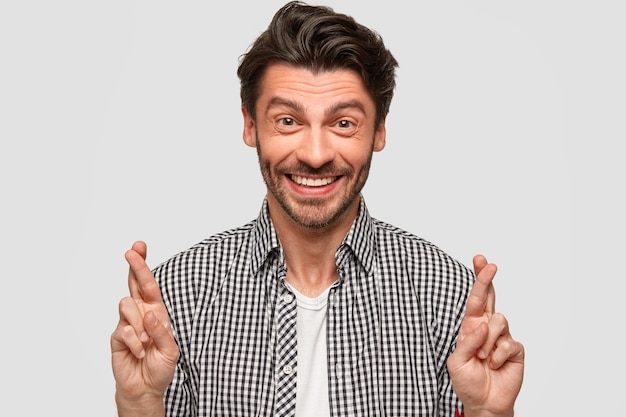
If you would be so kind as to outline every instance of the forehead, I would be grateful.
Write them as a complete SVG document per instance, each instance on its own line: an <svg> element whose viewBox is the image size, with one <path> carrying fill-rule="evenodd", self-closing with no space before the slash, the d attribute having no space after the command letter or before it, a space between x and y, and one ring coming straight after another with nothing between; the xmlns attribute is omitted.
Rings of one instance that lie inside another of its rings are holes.
<svg viewBox="0 0 626 417"><path fill-rule="evenodd" d="M339 100L360 101L367 106L373 106L374 104L361 78L355 71L344 69L317 72L313 72L307 69L280 64L275 64L268 67L262 79L259 100L259 104L266 103L277 97L284 97L307 102L311 100L326 100L334 102Z"/></svg>

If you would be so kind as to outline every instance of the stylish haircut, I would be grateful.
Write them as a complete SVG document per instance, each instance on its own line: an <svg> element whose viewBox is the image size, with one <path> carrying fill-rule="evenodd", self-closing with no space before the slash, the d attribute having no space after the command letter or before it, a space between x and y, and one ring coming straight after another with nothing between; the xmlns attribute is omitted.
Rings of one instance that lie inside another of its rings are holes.
<svg viewBox="0 0 626 417"><path fill-rule="evenodd" d="M345 69L352 70L359 74L376 105L376 125L383 121L388 114L395 86L395 70L398 65L396 60L385 46L379 34L355 21L351 16L334 12L331 8L324 6L311 6L299 1L291 1L277 11L267 29L254 42L241 58L237 73L240 80L240 93L243 106L252 117L256 119L256 102L260 94L260 83L269 65L281 63L299 68L304 68L316 73L330 70Z"/></svg>

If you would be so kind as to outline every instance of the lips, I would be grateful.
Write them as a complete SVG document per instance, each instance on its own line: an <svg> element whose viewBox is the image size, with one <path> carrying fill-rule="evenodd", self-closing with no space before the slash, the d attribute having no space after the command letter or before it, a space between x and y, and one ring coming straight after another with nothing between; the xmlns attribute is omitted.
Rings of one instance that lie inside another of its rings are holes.
<svg viewBox="0 0 626 417"><path fill-rule="evenodd" d="M291 180L299 185L310 187L320 187L328 185L336 181L338 177L334 176L333 177L317 178L309 178L295 175L291 175Z"/></svg>

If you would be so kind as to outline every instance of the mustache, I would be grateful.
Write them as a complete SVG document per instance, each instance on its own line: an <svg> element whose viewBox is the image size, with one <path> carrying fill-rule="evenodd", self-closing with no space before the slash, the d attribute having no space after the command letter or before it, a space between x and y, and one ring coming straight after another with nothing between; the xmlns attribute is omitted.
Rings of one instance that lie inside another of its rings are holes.
<svg viewBox="0 0 626 417"><path fill-rule="evenodd" d="M337 176L348 175L352 173L352 170L348 168L339 168L331 161L319 167L313 167L300 161L297 164L288 166L278 166L276 170L282 174L291 173L296 173L301 175L320 176L333 175Z"/></svg>

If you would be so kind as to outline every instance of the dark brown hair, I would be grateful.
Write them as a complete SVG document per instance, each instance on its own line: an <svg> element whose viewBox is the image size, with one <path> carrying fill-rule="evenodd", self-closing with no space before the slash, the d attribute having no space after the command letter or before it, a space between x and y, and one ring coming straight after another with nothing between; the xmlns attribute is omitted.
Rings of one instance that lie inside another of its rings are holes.
<svg viewBox="0 0 626 417"><path fill-rule="evenodd" d="M240 92L242 104L252 117L256 117L255 107L260 91L260 83L267 67L273 64L280 63L317 72L326 70L347 69L354 71L361 76L367 89L376 104L376 126L387 116L395 87L395 68L399 65L377 33L358 23L350 16L334 12L331 8L323 6L311 6L299 1L291 1L277 11L267 29L254 42L246 53L241 58L237 73L240 80Z"/></svg>

